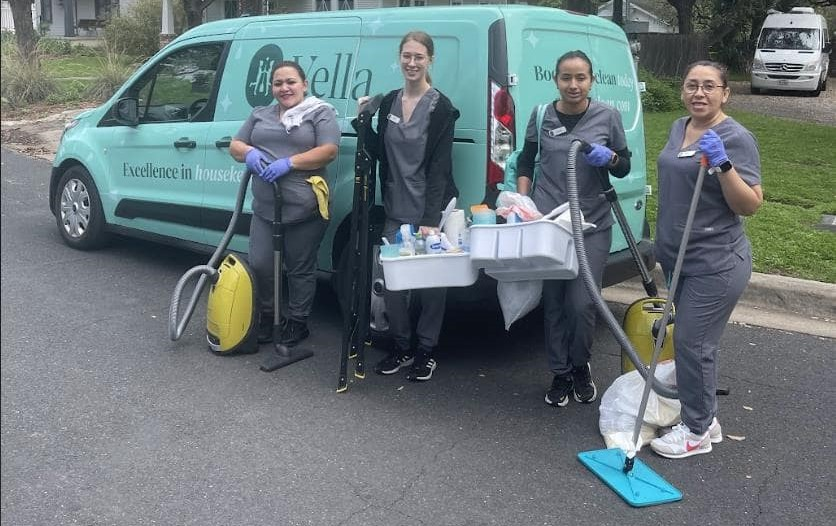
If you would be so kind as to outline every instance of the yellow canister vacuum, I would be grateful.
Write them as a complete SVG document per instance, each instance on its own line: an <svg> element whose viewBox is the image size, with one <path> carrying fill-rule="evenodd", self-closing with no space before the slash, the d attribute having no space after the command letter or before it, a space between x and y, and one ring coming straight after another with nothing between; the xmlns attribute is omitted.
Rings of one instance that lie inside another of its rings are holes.
<svg viewBox="0 0 836 526"><path fill-rule="evenodd" d="M658 296L658 290L648 269L638 249L637 244L618 200L618 196L606 173L599 171L600 182L605 196L621 229L641 276L643 285L648 296L632 303L627 309L623 320L622 327L634 350L643 363L649 363L654 350L656 337L659 332L659 324L663 314L666 300ZM666 329L659 361L674 359L673 332L673 311ZM635 370L635 365L624 348L622 348L622 374Z"/></svg>
<svg viewBox="0 0 836 526"><path fill-rule="evenodd" d="M210 350L218 354L248 354L258 352L257 333L258 318L255 303L255 278L252 271L243 259L234 254L228 254L221 259L236 229L251 176L250 170L246 170L240 184L233 215L220 243L207 263L189 269L178 281L171 299L169 318L169 336L174 342L180 338L207 283L211 283L207 304L207 339ZM178 311L183 289L195 276L199 277L183 317L179 320Z"/></svg>

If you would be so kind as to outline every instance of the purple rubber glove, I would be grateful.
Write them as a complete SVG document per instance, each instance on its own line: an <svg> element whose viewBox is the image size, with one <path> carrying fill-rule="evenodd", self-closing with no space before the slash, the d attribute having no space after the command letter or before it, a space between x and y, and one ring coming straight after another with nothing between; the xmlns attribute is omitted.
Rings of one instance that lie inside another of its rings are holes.
<svg viewBox="0 0 836 526"><path fill-rule="evenodd" d="M292 165L289 158L285 157L272 162L263 171L260 175L263 180L271 183L290 172Z"/></svg>
<svg viewBox="0 0 836 526"><path fill-rule="evenodd" d="M258 175L261 175L263 169L269 162L263 152L256 148L252 148L245 156L245 161L246 165L251 172Z"/></svg>
<svg viewBox="0 0 836 526"><path fill-rule="evenodd" d="M729 160L728 156L725 150L722 140L716 132L710 129L699 139L699 145L700 149L707 158L711 167L717 167Z"/></svg>
<svg viewBox="0 0 836 526"><path fill-rule="evenodd" d="M586 160L591 166L602 167L607 166L611 161L614 155L614 152L605 146L599 144L591 143L590 146L590 151L584 154Z"/></svg>

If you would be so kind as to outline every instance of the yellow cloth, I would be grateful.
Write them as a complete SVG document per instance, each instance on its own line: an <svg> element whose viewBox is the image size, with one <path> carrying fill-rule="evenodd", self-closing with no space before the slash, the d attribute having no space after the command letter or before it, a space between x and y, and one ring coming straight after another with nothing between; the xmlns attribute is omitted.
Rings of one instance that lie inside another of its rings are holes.
<svg viewBox="0 0 836 526"><path fill-rule="evenodd" d="M316 197L320 214L325 220L329 220L329 188L326 180L320 176L315 175L306 179L307 182L311 184L314 193Z"/></svg>

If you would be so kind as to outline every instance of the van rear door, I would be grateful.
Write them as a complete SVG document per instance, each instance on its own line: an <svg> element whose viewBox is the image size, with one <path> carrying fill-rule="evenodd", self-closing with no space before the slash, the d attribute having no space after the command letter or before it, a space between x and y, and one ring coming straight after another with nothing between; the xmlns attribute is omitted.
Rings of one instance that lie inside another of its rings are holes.
<svg viewBox="0 0 836 526"><path fill-rule="evenodd" d="M632 153L630 174L623 179L612 179L634 237L641 240L645 223L645 210L646 158L641 103L630 49L623 32L617 26L600 18L552 9L543 10L509 11L507 22L509 74L516 77L516 86L509 87L516 109L516 148L521 147L529 117L536 105L550 102L559 97L553 76L557 59L568 51L581 50L590 57L596 79L590 94L591 98L608 104L616 108L622 117L629 148ZM621 230L616 226L614 230L611 253L626 249L627 245Z"/></svg>

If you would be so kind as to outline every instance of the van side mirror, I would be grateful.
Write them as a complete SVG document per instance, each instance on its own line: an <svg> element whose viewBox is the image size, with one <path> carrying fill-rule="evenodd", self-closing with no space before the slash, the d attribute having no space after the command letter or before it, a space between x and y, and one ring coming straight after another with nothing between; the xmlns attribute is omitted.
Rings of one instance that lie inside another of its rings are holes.
<svg viewBox="0 0 836 526"><path fill-rule="evenodd" d="M120 124L130 126L137 126L139 121L138 116L138 100L135 98L124 98L117 101L114 108L113 113L115 120Z"/></svg>
<svg viewBox="0 0 836 526"><path fill-rule="evenodd" d="M830 42L828 42L824 44L823 49L823 53L827 54L831 53L832 49L832 43Z"/></svg>

